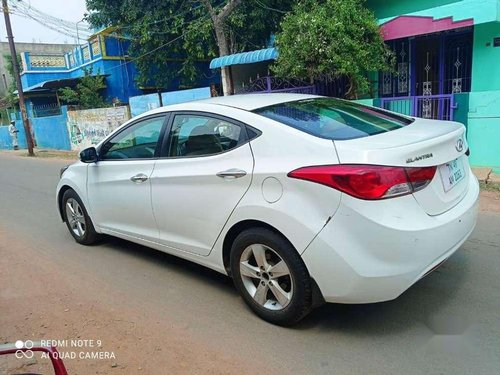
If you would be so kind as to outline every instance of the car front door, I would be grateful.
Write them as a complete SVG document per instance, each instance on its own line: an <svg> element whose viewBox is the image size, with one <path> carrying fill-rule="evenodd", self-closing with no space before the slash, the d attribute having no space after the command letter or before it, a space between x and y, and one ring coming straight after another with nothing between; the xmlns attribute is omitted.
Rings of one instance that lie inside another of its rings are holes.
<svg viewBox="0 0 500 375"><path fill-rule="evenodd" d="M122 234L151 241L158 241L158 229L151 209L151 185L150 178L160 149L159 145L165 126L165 114L141 119L120 131L102 145L99 150L99 162L89 165L88 174L88 194L91 210L95 221L103 231L112 234Z"/></svg>
<svg viewBox="0 0 500 375"><path fill-rule="evenodd" d="M160 233L160 243L172 249L203 255L208 255L228 218L251 184L254 161L245 125L222 117L197 113L176 113L171 115L169 136L165 139L162 158L158 159L151 177L153 209Z"/></svg>

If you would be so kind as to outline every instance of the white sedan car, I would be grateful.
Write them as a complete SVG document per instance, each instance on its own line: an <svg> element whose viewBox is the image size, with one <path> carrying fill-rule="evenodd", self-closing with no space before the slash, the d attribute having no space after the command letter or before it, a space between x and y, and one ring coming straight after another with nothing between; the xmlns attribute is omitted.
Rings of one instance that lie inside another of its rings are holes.
<svg viewBox="0 0 500 375"><path fill-rule="evenodd" d="M479 186L469 167L464 125L458 123L412 118L343 100L309 95L287 94L258 94L215 98L159 108L134 118L116 130L98 145L80 152L80 161L62 170L57 192L58 210L77 243L92 244L102 234L116 236L190 260L231 276L237 289L250 308L263 319L282 325L294 324L321 302L350 303L369 303L394 299L452 255L470 235L476 223Z"/></svg>

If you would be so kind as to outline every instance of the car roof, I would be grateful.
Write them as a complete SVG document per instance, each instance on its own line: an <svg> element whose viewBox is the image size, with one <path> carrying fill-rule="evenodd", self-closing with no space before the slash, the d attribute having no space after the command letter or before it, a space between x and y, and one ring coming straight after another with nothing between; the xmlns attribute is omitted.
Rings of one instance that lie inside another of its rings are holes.
<svg viewBox="0 0 500 375"><path fill-rule="evenodd" d="M287 93L261 93L259 94L243 94L227 96L214 97L197 101L199 103L215 104L218 105L227 106L249 111L268 106L282 103L313 98L318 98L319 96L314 95Z"/></svg>
<svg viewBox="0 0 500 375"><path fill-rule="evenodd" d="M267 93L263 94L243 94L228 96L214 97L206 99L197 100L174 104L167 105L153 109L133 117L131 120L137 120L148 116L171 111L183 111L197 110L199 109L198 104L203 104L207 110L211 105L218 106L225 106L239 109L249 111L268 106L282 103L315 98L319 98L322 96L304 94L284 93Z"/></svg>

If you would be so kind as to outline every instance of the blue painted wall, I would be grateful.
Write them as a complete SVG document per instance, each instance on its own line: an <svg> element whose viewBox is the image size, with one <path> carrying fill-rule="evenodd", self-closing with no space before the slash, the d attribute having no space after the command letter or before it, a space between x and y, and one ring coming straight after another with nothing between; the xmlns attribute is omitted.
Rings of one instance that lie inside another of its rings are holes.
<svg viewBox="0 0 500 375"><path fill-rule="evenodd" d="M84 69L91 69L93 74L105 74L107 87L103 94L106 100L110 102L113 98L117 98L124 103L128 103L129 97L139 95L143 92L137 86L135 82L137 71L133 63L129 63L125 64L124 60L104 60L100 58L82 66L66 71L49 71L26 72L21 75L23 88L27 89L43 82L71 78L77 78L85 76Z"/></svg>
<svg viewBox="0 0 500 375"><path fill-rule="evenodd" d="M71 145L69 139L69 135L67 127L67 107L63 106L61 109L61 115L44 117L31 118L31 122L38 148L43 148L63 150L71 150Z"/></svg>
<svg viewBox="0 0 500 375"><path fill-rule="evenodd" d="M176 91L162 93L162 97L163 105L167 105L180 103L190 101L201 99L209 98L211 96L210 91L210 87L205 87L201 88Z"/></svg>
<svg viewBox="0 0 500 375"><path fill-rule="evenodd" d="M30 52L24 52L22 56L26 70L21 75L22 84L28 97L34 97L33 102L38 105L40 95L29 91L44 82L83 77L86 70L91 70L93 75L102 74L106 76L106 88L103 93L105 100L110 102L116 99L123 103L129 103L129 98L143 94L142 90L136 84L138 73L134 62L126 59L130 45L130 41L118 38L107 34L104 29L98 36L77 47L71 52L64 54L64 65L59 62L52 66L40 65L39 63L32 65ZM195 83L183 79L182 74L177 73L182 69L181 62L169 59L165 62L174 74L175 78L164 89L168 91L183 89L190 87L204 87L213 84L220 84L220 73L209 69L209 61L199 61L195 63L200 71L199 76ZM97 40L100 48L94 53L91 45ZM47 95L52 103L57 102L54 93ZM155 87L155 82L148 82L144 87ZM88 57L84 59L84 51L88 51Z"/></svg>
<svg viewBox="0 0 500 375"><path fill-rule="evenodd" d="M11 150L13 149L12 144L12 140L10 135L8 131L8 126L0 126L0 149L6 149ZM19 130L18 137L19 148L27 148L27 144L23 125L21 120L16 120L16 128Z"/></svg>
<svg viewBox="0 0 500 375"><path fill-rule="evenodd" d="M144 92L137 87L136 81L137 71L134 63L126 63L122 60L103 60L103 66L101 72L104 74L110 74L106 78L107 89L105 90L104 97L109 101L116 97L123 103L129 103L129 97L140 95Z"/></svg>
<svg viewBox="0 0 500 375"><path fill-rule="evenodd" d="M129 100L130 112L132 117L134 117L149 110L160 107L159 95L156 93L150 94L131 97Z"/></svg>
<svg viewBox="0 0 500 375"><path fill-rule="evenodd" d="M71 148L67 126L67 107L63 106L61 108L62 114L57 116L41 117L34 118L30 115L30 120L36 143L38 148L43 148L65 150L71 150ZM13 149L12 144L12 140L8 131L8 126L0 126L0 149ZM19 131L18 135L19 147L22 148L27 148L26 138L22 120L16 120L16 126Z"/></svg>
<svg viewBox="0 0 500 375"><path fill-rule="evenodd" d="M105 37L104 40L106 52L107 57L108 56L123 56L128 53L128 49L130 45L130 41L122 39L120 39L109 37Z"/></svg>
<svg viewBox="0 0 500 375"><path fill-rule="evenodd" d="M30 106L28 106L28 116L30 119L36 142L38 148L43 148L65 150L71 150L70 138L67 127L67 122L68 118L66 105L61 107L61 114L56 116L38 117L34 117ZM210 88L207 87L193 89L183 90L162 93L163 104L167 105L202 99L210 97ZM158 94L147 95L138 96L130 98L131 106L131 114L134 116L160 106ZM6 125L0 128L0 149L12 149L12 142ZM21 120L16 120L16 126L19 130L18 136L20 149L27 147L23 125Z"/></svg>
<svg viewBox="0 0 500 375"><path fill-rule="evenodd" d="M190 89L167 92L161 93L163 106L186 102L195 100L208 98L211 96L210 87L204 87L202 88ZM154 94L142 95L130 98L129 104L132 117L136 116L149 110L160 107L159 95L155 93Z"/></svg>

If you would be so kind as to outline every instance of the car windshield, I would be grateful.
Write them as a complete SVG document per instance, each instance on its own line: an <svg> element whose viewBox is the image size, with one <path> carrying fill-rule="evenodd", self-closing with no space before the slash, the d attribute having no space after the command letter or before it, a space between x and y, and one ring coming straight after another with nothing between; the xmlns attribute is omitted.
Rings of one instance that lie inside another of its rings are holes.
<svg viewBox="0 0 500 375"><path fill-rule="evenodd" d="M318 98L282 103L256 109L253 112L313 135L318 137L335 140L345 140L370 136L398 129L412 123L412 119L375 108L344 100L329 98Z"/></svg>

